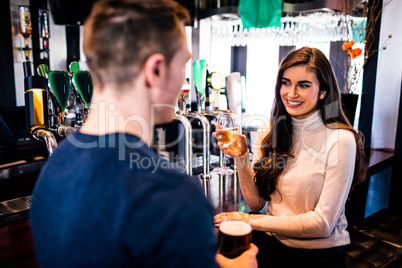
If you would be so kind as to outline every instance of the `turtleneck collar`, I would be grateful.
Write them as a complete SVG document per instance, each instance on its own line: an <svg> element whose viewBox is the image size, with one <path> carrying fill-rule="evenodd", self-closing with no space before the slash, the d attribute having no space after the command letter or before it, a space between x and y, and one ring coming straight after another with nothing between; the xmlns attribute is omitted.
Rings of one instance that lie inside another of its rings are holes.
<svg viewBox="0 0 402 268"><path fill-rule="evenodd" d="M317 122L321 122L321 119L317 109L317 111L308 117L303 119L297 119L292 116L291 117L293 126L298 129L303 128L304 128Z"/></svg>

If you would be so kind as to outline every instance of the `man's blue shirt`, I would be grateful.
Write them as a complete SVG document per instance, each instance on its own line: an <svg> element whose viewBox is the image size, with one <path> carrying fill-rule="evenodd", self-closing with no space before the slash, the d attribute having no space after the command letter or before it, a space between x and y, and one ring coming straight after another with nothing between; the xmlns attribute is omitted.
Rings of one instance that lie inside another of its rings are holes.
<svg viewBox="0 0 402 268"><path fill-rule="evenodd" d="M208 267L218 267L215 262L216 244L213 228L212 210L204 195L199 181L182 173L160 157L137 137L123 133L100 136L85 135L77 132L63 141L48 160L40 175L34 190L30 215L36 253L40 267Z"/></svg>

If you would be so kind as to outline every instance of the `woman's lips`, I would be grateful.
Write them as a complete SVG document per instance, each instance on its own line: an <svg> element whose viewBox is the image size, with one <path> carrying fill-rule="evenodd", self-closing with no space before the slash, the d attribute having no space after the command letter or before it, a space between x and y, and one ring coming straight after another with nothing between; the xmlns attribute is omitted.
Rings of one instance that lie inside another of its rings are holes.
<svg viewBox="0 0 402 268"><path fill-rule="evenodd" d="M287 100L287 103L290 108L295 108L300 107L303 103L304 102L296 101Z"/></svg>

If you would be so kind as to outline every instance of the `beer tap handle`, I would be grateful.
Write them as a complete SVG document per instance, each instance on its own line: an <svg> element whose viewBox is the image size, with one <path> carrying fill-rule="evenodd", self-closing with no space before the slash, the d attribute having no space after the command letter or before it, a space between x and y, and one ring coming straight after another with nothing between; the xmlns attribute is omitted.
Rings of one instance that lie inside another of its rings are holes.
<svg viewBox="0 0 402 268"><path fill-rule="evenodd" d="M93 83L91 75L89 71L83 70L78 70L72 74L72 78L74 88L78 91L78 95L80 96L80 101L85 105L88 110L90 110L91 103L93 94Z"/></svg>
<svg viewBox="0 0 402 268"><path fill-rule="evenodd" d="M213 93L213 103L214 109L219 109L219 99L220 91L223 86L223 76L218 72L211 72L213 73L208 73L207 78L207 90L209 93L209 95Z"/></svg>
<svg viewBox="0 0 402 268"><path fill-rule="evenodd" d="M74 73L80 70L80 67L78 62L74 61L70 63L69 67L70 73Z"/></svg>
<svg viewBox="0 0 402 268"><path fill-rule="evenodd" d="M84 70L80 70L80 67L78 62L74 61L69 65L70 73L70 74L72 78L72 83L80 102L85 105L88 110L90 109L91 101L92 101L93 89L93 83L91 75L89 71Z"/></svg>
<svg viewBox="0 0 402 268"><path fill-rule="evenodd" d="M65 112L70 94L71 90L71 84L69 74L67 71L56 70L54 71L49 72L49 81L50 87L58 102L62 110L62 112Z"/></svg>
<svg viewBox="0 0 402 268"><path fill-rule="evenodd" d="M206 78L205 85L206 85L205 88L205 111L209 111L210 103L210 83L208 83L209 77L210 77L208 69L208 65L206 68L206 76L205 80Z"/></svg>
<svg viewBox="0 0 402 268"><path fill-rule="evenodd" d="M205 61L206 60L202 59L193 63L194 83L196 89L198 93L197 95L198 107L199 105L198 110L201 111L203 107L204 101L203 97L205 93L206 83L206 74Z"/></svg>
<svg viewBox="0 0 402 268"><path fill-rule="evenodd" d="M193 66L194 78L194 82L196 90L202 95L206 94L205 93L206 81L206 75L205 60L203 59L195 62L194 62Z"/></svg>
<svg viewBox="0 0 402 268"><path fill-rule="evenodd" d="M38 74L46 78L48 77L49 67L45 64L40 64L37 68L37 70Z"/></svg>

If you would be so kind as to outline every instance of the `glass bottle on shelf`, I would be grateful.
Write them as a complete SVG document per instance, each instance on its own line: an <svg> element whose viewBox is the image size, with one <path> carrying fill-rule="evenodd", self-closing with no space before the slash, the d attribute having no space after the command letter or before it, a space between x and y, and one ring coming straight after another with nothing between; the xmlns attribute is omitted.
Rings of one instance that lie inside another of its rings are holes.
<svg viewBox="0 0 402 268"><path fill-rule="evenodd" d="M24 50L26 59L29 60L29 39L28 39L32 33L31 14L28 6L20 5L19 8L19 31L20 33L24 38L25 47L22 49Z"/></svg>
<svg viewBox="0 0 402 268"><path fill-rule="evenodd" d="M49 14L47 9L39 9L39 36L41 41L40 44L40 49L42 50L41 55L41 59L48 58L48 54L49 44L48 42L50 37L49 22Z"/></svg>
<svg viewBox="0 0 402 268"><path fill-rule="evenodd" d="M49 23L49 17L48 10L44 9L40 9L39 12L40 16L39 17L40 28L39 26L40 34L40 38L44 39L48 39L50 38ZM47 45L44 46L47 47Z"/></svg>

